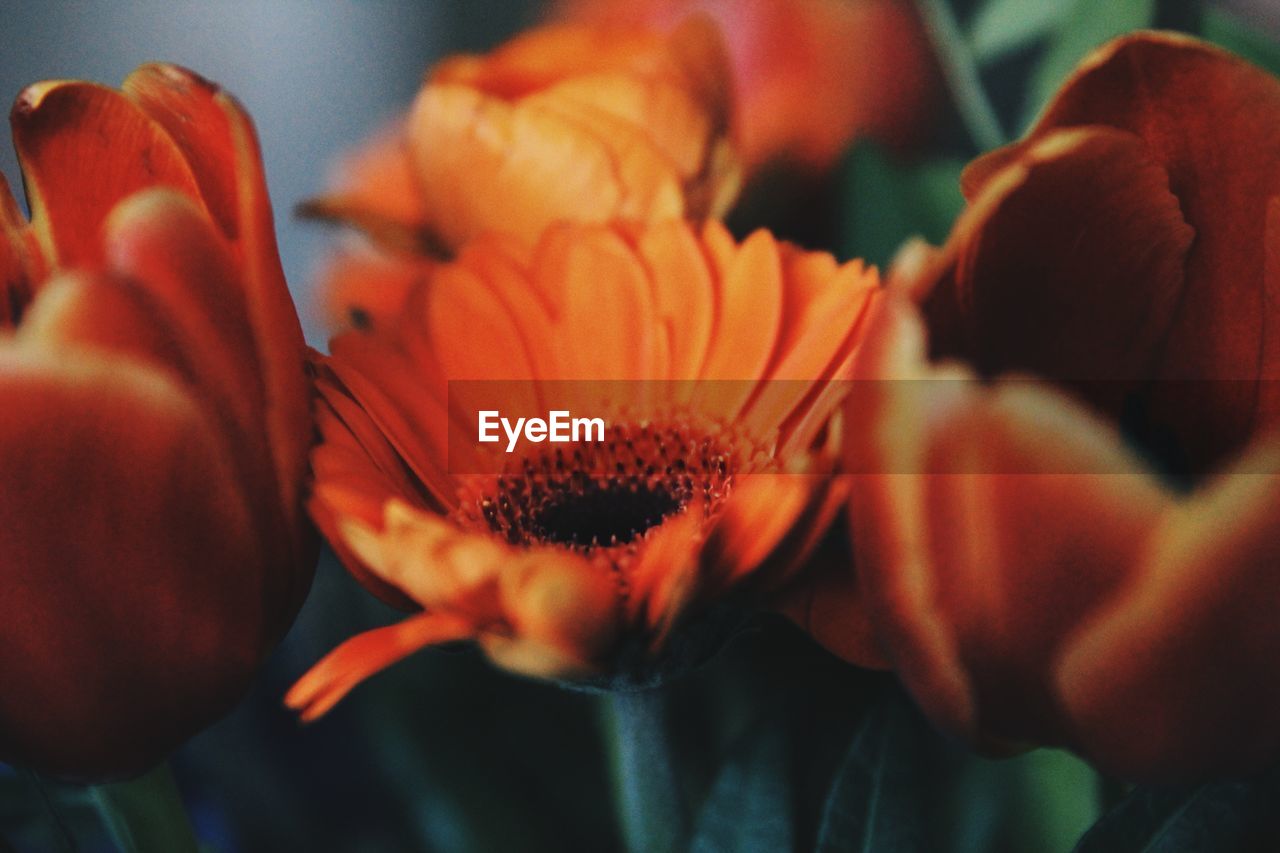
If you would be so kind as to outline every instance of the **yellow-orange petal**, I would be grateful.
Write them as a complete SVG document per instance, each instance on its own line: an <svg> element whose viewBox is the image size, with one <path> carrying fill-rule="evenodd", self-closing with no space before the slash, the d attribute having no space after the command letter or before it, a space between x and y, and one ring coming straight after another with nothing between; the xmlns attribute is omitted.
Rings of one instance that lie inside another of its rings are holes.
<svg viewBox="0 0 1280 853"><path fill-rule="evenodd" d="M617 580L587 560L550 550L519 555L510 560L500 576L499 594L514 643L507 643L500 651L492 641L485 646L498 664L509 666L520 656L519 671L531 675L549 677L571 677L597 669L612 651L619 629L619 605ZM509 633L503 629L498 635L505 638Z"/></svg>
<svg viewBox="0 0 1280 853"><path fill-rule="evenodd" d="M374 328L390 328L404 311L409 292L430 276L435 261L380 253L364 245L341 248L327 260L318 275L318 292L322 301L321 310L327 327L337 334L352 329L364 331Z"/></svg>
<svg viewBox="0 0 1280 853"><path fill-rule="evenodd" d="M396 624L364 632L346 641L331 652L299 679L286 695L285 704L298 712L305 723L321 717L363 680L426 646L473 637L476 627L466 619L448 614L421 613Z"/></svg>
<svg viewBox="0 0 1280 853"><path fill-rule="evenodd" d="M396 250L396 254L419 254L431 258L447 258L451 251L431 229L409 152L404 120L399 120L380 131L342 160L335 169L331 181L332 189L319 197L304 202L300 209L302 215L345 223L362 231L380 247Z"/></svg>

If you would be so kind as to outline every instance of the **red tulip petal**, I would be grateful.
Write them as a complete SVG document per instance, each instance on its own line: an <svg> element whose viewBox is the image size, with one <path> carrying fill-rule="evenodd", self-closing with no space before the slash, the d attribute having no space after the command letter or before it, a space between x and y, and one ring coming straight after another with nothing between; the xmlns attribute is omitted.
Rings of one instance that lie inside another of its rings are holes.
<svg viewBox="0 0 1280 853"><path fill-rule="evenodd" d="M920 322L902 302L886 299L863 352L863 375L879 381L860 383L849 403L849 469L855 471L851 511L857 570L865 580L872 619L889 655L922 705L944 726L974 739L982 733L1007 740L1067 741L1068 736L1048 678L1050 666L1069 629L1125 578L1168 499L1124 450L1118 436L1066 400L1039 387L1012 381L990 392L968 377L926 367Z"/></svg>
<svg viewBox="0 0 1280 853"><path fill-rule="evenodd" d="M1122 776L1163 780L1253 772L1271 764L1280 749L1280 683L1275 676L1276 649L1280 647L1280 626L1274 605L1280 598L1280 536L1275 522L1280 513L1280 447L1273 437L1193 498L1170 511L1146 551L1146 561L1103 611L1083 625L1058 668L1057 679L1084 751L1107 770Z"/></svg>
<svg viewBox="0 0 1280 853"><path fill-rule="evenodd" d="M227 117L234 151L241 259L246 302L261 367L265 398L266 432L274 453L280 494L294 530L303 530L301 498L313 430L310 406L310 384L305 365L306 347L298 317L281 267L260 148L251 122L239 103L227 93L219 91L214 97L215 104ZM309 575L295 588L299 599L309 583Z"/></svg>
<svg viewBox="0 0 1280 853"><path fill-rule="evenodd" d="M205 214L187 198L167 190L152 190L129 199L115 210L107 223L104 244L112 271L133 282L165 312L192 366L199 371L199 388L216 410L232 413L244 441L261 444L261 413L264 408L264 394L258 370L258 360L239 276L228 248Z"/></svg>
<svg viewBox="0 0 1280 853"><path fill-rule="evenodd" d="M153 368L170 373L170 378L181 383L195 383L197 374L188 354L177 340L170 316L154 298L131 283L103 275L72 273L59 276L46 282L17 332L18 341L54 349L66 346L94 347L145 361Z"/></svg>
<svg viewBox="0 0 1280 853"><path fill-rule="evenodd" d="M1032 145L1014 164L991 179L957 224L948 245L941 279L925 303L935 355L962 355L987 374L1024 369L1072 386L1086 399L1115 416L1144 379L1151 379L1184 289L1183 264L1194 233L1183 220L1177 197L1170 193L1167 174L1135 135L1102 127L1057 132Z"/></svg>
<svg viewBox="0 0 1280 853"><path fill-rule="evenodd" d="M147 187L169 186L194 199L200 198L197 182L185 158L171 137L138 106L117 91L94 84L77 82L47 82L30 87L19 96L11 115L14 142L22 165L33 221L47 250L63 267L94 262L100 258L102 222L119 201Z"/></svg>
<svg viewBox="0 0 1280 853"><path fill-rule="evenodd" d="M23 217L4 177L0 173L0 329L16 325L43 276L43 267L32 229Z"/></svg>
<svg viewBox="0 0 1280 853"><path fill-rule="evenodd" d="M1171 189L1196 237L1186 259L1186 285L1163 341L1157 378L1177 380L1217 380L1159 385L1151 396L1151 417L1167 424L1197 470L1203 470L1241 446L1257 425L1258 369L1276 314L1277 297L1265 284L1267 204L1280 192L1280 152L1272 142L1280 133L1280 80L1232 55L1194 39L1171 33L1141 33L1114 41L1091 56L1060 91L1026 140L971 168L970 185L980 184L1002 166L1060 127L1105 125L1134 133L1143 139L1148 155L1167 171ZM1115 268L1115 258L1133 258L1132 249L1122 255L1098 255L1093 275ZM1071 259L1071 251L1052 255L1059 262ZM1039 238L1031 242L1048 257Z"/></svg>
<svg viewBox="0 0 1280 853"><path fill-rule="evenodd" d="M0 756L45 772L85 777L139 772L229 708L259 664L266 622L258 544L243 495L225 457L232 450L211 430L202 409L165 377L127 360L106 361L61 351L57 359L0 345L0 480L0 570L5 574L0 636L6 687L0 705Z"/></svg>
<svg viewBox="0 0 1280 853"><path fill-rule="evenodd" d="M936 602L955 638L975 689L979 729L1006 741L1069 742L1051 680L1053 659L1072 629L1128 577L1168 500L1161 489L1123 449L1120 436L1046 388L1013 381L985 394L974 389L971 400L931 426L930 467L942 473L927 479L924 500Z"/></svg>
<svg viewBox="0 0 1280 853"><path fill-rule="evenodd" d="M216 100L220 87L189 70L172 64L154 63L140 66L123 81L122 90L165 130L182 153L199 187L201 197L226 237L233 240L238 237L238 210L236 196L236 157L228 118Z"/></svg>

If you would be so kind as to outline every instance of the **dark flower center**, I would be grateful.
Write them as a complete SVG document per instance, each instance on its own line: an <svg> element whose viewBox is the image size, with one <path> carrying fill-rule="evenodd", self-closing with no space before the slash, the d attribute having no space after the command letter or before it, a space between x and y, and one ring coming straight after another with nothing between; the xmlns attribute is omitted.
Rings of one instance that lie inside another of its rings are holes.
<svg viewBox="0 0 1280 853"><path fill-rule="evenodd" d="M461 502L459 518L472 527L484 526L516 545L555 545L583 551L631 546L668 518L698 502L711 512L727 493L741 458L741 446L731 437L694 430L686 426L612 425L603 440L534 450L501 475L491 475L471 484L471 495Z"/></svg>
<svg viewBox="0 0 1280 853"><path fill-rule="evenodd" d="M592 479L580 487L564 489L545 498L540 506L531 510L528 527L534 537L546 542L577 546L625 544L632 541L647 530L657 526L668 516L684 508L686 501L663 485L652 486L645 483L629 483L617 478L611 478L602 484Z"/></svg>

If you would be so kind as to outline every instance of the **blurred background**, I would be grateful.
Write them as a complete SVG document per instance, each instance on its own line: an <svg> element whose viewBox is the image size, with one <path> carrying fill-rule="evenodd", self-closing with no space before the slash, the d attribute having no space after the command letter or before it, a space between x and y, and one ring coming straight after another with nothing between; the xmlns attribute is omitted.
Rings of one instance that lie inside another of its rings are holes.
<svg viewBox="0 0 1280 853"><path fill-rule="evenodd" d="M497 673L470 649L422 652L371 680L322 721L304 728L280 704L287 687L326 651L358 631L399 618L356 585L326 552L302 616L252 691L230 716L193 740L172 761L174 773L202 847L212 851L614 850L623 847L625 818L615 806L615 747L606 705L596 696ZM486 50L540 19L546 10L529 0L219 0L71 0L43 3L0 0L0 91L10 98L36 80L75 76L115 85L137 64L155 59L182 63L227 87L248 106L260 133L276 214L282 258L311 344L323 347L325 334L308 281L333 234L290 213L297 204L320 190L335 159L409 106L425 69L448 52ZM921 850L1068 851L1107 803L1123 793L1067 755L1046 751L1005 763L973 759L935 735L898 696L890 679L838 663L781 620L751 622L711 663L670 683L673 732L688 798L696 807L702 850L743 849L743 832L758 850L813 849L829 791L866 738L894 740L917 759L896 779L910 803L903 830ZM956 71L944 45L937 91L909 139L855 141L832 167L799 173L785 164L760 176L733 218L739 230L766 223L812 246L884 263L904 237L918 232L940 241L960 206L958 170L992 140L1015 138L1066 72L1089 48L1126 29L1155 24L1208 33L1260 62L1280 36L1280 0L1231 0L1218 4L1143 0L933 0L916 5L944 14L941 33L978 74L989 103L976 108L941 80ZM112 850L91 792L0 767L0 850ZM19 173L11 148L0 144L0 167L16 189Z"/></svg>

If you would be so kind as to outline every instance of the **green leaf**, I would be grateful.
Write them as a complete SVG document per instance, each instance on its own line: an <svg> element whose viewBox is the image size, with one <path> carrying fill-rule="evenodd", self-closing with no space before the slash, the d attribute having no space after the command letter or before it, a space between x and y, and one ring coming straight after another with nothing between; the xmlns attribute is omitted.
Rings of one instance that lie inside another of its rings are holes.
<svg viewBox="0 0 1280 853"><path fill-rule="evenodd" d="M1153 25L1157 6L1155 0L1074 0L1068 14L1055 31L1045 55L1032 75L1028 89L1022 124L1024 128L1030 126L1054 93L1077 65L1094 49L1116 36Z"/></svg>
<svg viewBox="0 0 1280 853"><path fill-rule="evenodd" d="M617 802L624 839L629 850L655 853L684 849L689 835L688 822L680 778L668 737L667 696L660 688L632 691L617 691L606 695L610 731L612 735L609 745L614 771Z"/></svg>
<svg viewBox="0 0 1280 853"><path fill-rule="evenodd" d="M977 150L984 151L1001 146L1008 141L1001 122L981 80L978 62L950 4L945 0L915 0L915 7L933 50L953 104Z"/></svg>
<svg viewBox="0 0 1280 853"><path fill-rule="evenodd" d="M959 177L964 165L958 160L936 160L914 165L896 165L882 149L869 142L858 144L850 156L847 169L848 195L851 205L844 248L847 255L861 257L884 268L907 237L921 236L933 243L943 243L965 202L959 188Z"/></svg>
<svg viewBox="0 0 1280 853"><path fill-rule="evenodd" d="M930 746L938 739L900 689L895 687L871 708L854 737L829 793L817 842L818 853L858 851L865 853L907 853L930 850L928 820L929 791L937 777Z"/></svg>
<svg viewBox="0 0 1280 853"><path fill-rule="evenodd" d="M167 765L162 765L137 778L126 782L108 783L91 788L91 796L118 847L125 853L143 853L147 851L171 851L175 853L196 853L198 846L181 799Z"/></svg>
<svg viewBox="0 0 1280 853"><path fill-rule="evenodd" d="M1231 51L1274 75L1280 76L1280 45L1254 29L1230 12L1213 6L1205 11L1203 33L1205 38Z"/></svg>
<svg viewBox="0 0 1280 853"><path fill-rule="evenodd" d="M1138 788L1099 821L1078 843L1075 853L1108 853L1119 850L1147 853L1179 853L1191 850L1210 850L1222 853L1280 849L1280 769L1274 769L1253 779L1215 782L1189 786Z"/></svg>
<svg viewBox="0 0 1280 853"><path fill-rule="evenodd" d="M1072 0L1039 0L1035 3L1024 0L988 0L974 15L968 29L968 38L975 60L984 64L994 61L1035 41L1058 29L1071 11Z"/></svg>
<svg viewBox="0 0 1280 853"><path fill-rule="evenodd" d="M731 749L699 814L691 850L695 853L742 853L790 850L795 849L794 818L789 769L790 759L786 730L775 718L766 715L760 723L750 728Z"/></svg>

